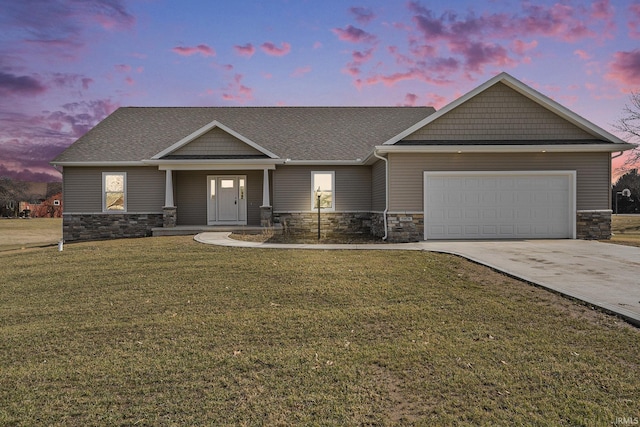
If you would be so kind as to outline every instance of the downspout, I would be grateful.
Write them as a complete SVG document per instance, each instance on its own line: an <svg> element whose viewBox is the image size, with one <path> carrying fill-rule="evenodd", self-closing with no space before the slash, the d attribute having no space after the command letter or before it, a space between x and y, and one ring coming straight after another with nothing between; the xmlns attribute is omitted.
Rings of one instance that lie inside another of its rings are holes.
<svg viewBox="0 0 640 427"><path fill-rule="evenodd" d="M617 158L623 155L624 153L624 151L620 151L617 155L614 155L610 158L613 159Z"/></svg>
<svg viewBox="0 0 640 427"><path fill-rule="evenodd" d="M373 153L375 157L384 161L385 163L385 209L383 213L384 233L382 240L386 241L388 237L387 215L389 208L389 183L388 185L389 180L389 176L388 159L379 155L375 149Z"/></svg>

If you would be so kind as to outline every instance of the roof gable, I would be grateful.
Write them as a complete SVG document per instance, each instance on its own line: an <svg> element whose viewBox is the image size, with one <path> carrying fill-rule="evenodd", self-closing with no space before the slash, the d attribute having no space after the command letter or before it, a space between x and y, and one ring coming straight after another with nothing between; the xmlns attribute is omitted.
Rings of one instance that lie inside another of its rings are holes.
<svg viewBox="0 0 640 427"><path fill-rule="evenodd" d="M153 161L171 156L175 158L175 156L186 157L208 157L213 158L222 156L227 157L266 156L272 158L278 158L278 156L247 138L219 122L215 120L204 126L152 157Z"/></svg>
<svg viewBox="0 0 640 427"><path fill-rule="evenodd" d="M392 145L400 141L454 141L458 143L481 140L490 141L545 141L586 141L620 143L625 142L505 73L502 73L444 107L440 110L385 142L384 145Z"/></svg>

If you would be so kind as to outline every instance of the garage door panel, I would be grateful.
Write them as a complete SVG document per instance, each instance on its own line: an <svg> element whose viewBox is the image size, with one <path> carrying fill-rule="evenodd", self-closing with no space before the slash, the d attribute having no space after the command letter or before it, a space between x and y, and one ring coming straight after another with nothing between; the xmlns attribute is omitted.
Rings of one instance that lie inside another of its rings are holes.
<svg viewBox="0 0 640 427"><path fill-rule="evenodd" d="M575 172L569 171L554 172L493 172L461 173L459 177L454 173L425 173L424 181L425 219L425 239L511 238L570 238L574 236L575 220Z"/></svg>

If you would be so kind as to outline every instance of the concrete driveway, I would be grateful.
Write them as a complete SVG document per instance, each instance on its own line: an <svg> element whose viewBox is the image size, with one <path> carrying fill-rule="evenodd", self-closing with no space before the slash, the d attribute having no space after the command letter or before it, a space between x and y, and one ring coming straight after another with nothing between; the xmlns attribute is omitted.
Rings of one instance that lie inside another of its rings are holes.
<svg viewBox="0 0 640 427"><path fill-rule="evenodd" d="M455 254L503 272L512 276L588 303L619 315L635 325L640 327L640 248L593 241L573 240L473 241L430 241L400 244L361 244L351 245L329 244L281 244L245 242L228 238L229 233L209 232L196 235L194 239L202 243L228 246L312 250L350 249L357 250L417 250L441 252Z"/></svg>

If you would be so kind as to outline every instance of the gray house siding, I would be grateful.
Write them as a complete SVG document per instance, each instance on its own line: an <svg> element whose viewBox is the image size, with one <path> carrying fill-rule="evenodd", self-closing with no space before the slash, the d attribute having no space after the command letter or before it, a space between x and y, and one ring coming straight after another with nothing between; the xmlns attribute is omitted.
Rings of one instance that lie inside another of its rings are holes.
<svg viewBox="0 0 640 427"><path fill-rule="evenodd" d="M164 204L165 172L152 167L65 167L63 171L63 193L65 209L65 213L102 213L102 172L127 172L127 213L162 213L162 208Z"/></svg>
<svg viewBox="0 0 640 427"><path fill-rule="evenodd" d="M176 196L175 201L177 208L177 225L207 225L207 176L235 175L247 175L246 187L247 197L247 225L260 225L260 207L262 200L263 172L259 170L251 170L249 171L176 171L174 184Z"/></svg>
<svg viewBox="0 0 640 427"><path fill-rule="evenodd" d="M489 154L464 153L460 154L398 154L394 153L389 155L390 167L390 212L423 212L423 171L500 171L569 170L577 170L577 210L610 210L610 153L555 153Z"/></svg>
<svg viewBox="0 0 640 427"><path fill-rule="evenodd" d="M386 163L381 160L372 165L372 211L377 212L382 212L386 207Z"/></svg>
<svg viewBox="0 0 640 427"><path fill-rule="evenodd" d="M498 83L472 98L421 129L404 138L406 140L515 140L573 140L596 139L593 136L502 83Z"/></svg>
<svg viewBox="0 0 640 427"><path fill-rule="evenodd" d="M311 171L335 171L335 212L369 212L371 208L371 167L367 166L280 166L273 172L273 206L274 212L311 212Z"/></svg>

